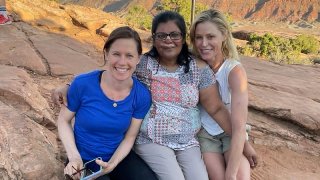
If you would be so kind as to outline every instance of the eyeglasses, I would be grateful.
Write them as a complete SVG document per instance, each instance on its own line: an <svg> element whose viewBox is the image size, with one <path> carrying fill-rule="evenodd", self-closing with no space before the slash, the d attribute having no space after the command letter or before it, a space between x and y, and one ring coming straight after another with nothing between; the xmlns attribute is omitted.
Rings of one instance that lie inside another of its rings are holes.
<svg viewBox="0 0 320 180"><path fill-rule="evenodd" d="M169 36L171 40L178 40L182 39L182 33L180 32L170 32L169 34L162 32L157 32L159 33L154 33L153 36L154 39L159 40L163 40L163 41L167 39L168 35Z"/></svg>

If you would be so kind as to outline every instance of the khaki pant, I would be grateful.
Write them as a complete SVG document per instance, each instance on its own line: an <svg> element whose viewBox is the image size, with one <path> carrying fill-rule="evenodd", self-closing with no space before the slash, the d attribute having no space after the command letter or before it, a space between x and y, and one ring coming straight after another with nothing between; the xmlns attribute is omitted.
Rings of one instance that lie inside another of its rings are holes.
<svg viewBox="0 0 320 180"><path fill-rule="evenodd" d="M223 133L213 136L208 133L203 127L198 134L198 137L201 148L201 152L203 153L207 152L211 152L223 154L224 153L230 149L231 139L231 137L225 133Z"/></svg>
<svg viewBox="0 0 320 180"><path fill-rule="evenodd" d="M153 143L143 144L135 145L135 151L151 168L158 176L159 180L208 180L208 176L205 165L201 157L200 147L194 147L188 148L184 150L174 150L170 148L157 144Z"/></svg>

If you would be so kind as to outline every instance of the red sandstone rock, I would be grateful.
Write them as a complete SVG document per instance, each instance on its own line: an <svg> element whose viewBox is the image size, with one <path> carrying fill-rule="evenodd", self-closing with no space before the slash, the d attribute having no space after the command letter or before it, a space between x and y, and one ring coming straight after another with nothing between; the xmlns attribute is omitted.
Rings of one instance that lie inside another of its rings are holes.
<svg viewBox="0 0 320 180"><path fill-rule="evenodd" d="M0 97L0 170L0 177L7 179L62 179L64 150L56 139L58 138L54 124L54 120L57 115L55 109L51 110L50 90L61 84L73 75L92 69L98 68L101 61L101 47L104 39L95 34L96 28L103 22L87 23L88 18L80 17L86 13L85 7L83 13L75 6L62 6L50 1L41 0L37 1L16 0L7 2L12 10L18 14L23 22L16 22L9 26L0 27L0 46L16 47L18 49L17 43L22 44L15 53L0 53ZM320 156L319 152L320 146L319 124L320 100L319 66L280 65L252 58L243 57L242 62L248 74L249 86L249 112L248 123L252 125L250 140L260 156L259 166L252 172L252 179L320 179ZM229 8L231 12L236 12L235 6L225 1L212 1L221 8ZM240 1L244 4L238 4L238 8L245 12L251 1ZM150 33L140 30L139 32L143 37L145 43ZM95 11L87 10L95 15L104 15ZM255 24L250 30L258 29L259 24ZM268 1L267 5L273 2L279 3L284 1ZM1 38L9 36L12 41ZM94 44L98 50L92 47L89 43ZM265 5L261 6L262 11L266 9ZM72 10L72 19L68 14ZM147 50L149 44L143 44ZM3 64L8 64L15 67L10 67ZM48 157L45 160L39 157ZM33 71L28 71L24 69L32 69Z"/></svg>

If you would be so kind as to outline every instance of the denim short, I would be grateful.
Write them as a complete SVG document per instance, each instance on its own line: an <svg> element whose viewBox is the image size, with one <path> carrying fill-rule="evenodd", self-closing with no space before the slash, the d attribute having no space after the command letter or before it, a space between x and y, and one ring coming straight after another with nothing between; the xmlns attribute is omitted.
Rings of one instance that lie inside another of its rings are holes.
<svg viewBox="0 0 320 180"><path fill-rule="evenodd" d="M220 134L213 136L208 133L204 128L201 128L201 129L197 136L199 140L201 152L203 153L207 152L224 153L228 150L229 150L231 141L231 137L225 133L224 132Z"/></svg>

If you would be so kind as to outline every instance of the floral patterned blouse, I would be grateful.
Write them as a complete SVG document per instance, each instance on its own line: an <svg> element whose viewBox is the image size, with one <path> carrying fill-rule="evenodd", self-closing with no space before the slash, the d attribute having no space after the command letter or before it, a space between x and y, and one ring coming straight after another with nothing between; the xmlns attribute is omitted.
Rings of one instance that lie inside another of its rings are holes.
<svg viewBox="0 0 320 180"><path fill-rule="evenodd" d="M216 81L212 71L208 65L203 68L199 69L194 59L191 60L190 65L190 71L185 74L183 66L178 67L175 72L168 72L164 67L159 64L157 60L147 55L143 55L140 62L137 67L135 74L140 81L148 86L152 96L152 104L149 111L143 121L135 144L156 143L177 150L183 150L190 147L198 146L199 144L196 138L196 134L200 130L201 124L199 112L197 105L199 101L199 90L213 85Z"/></svg>

